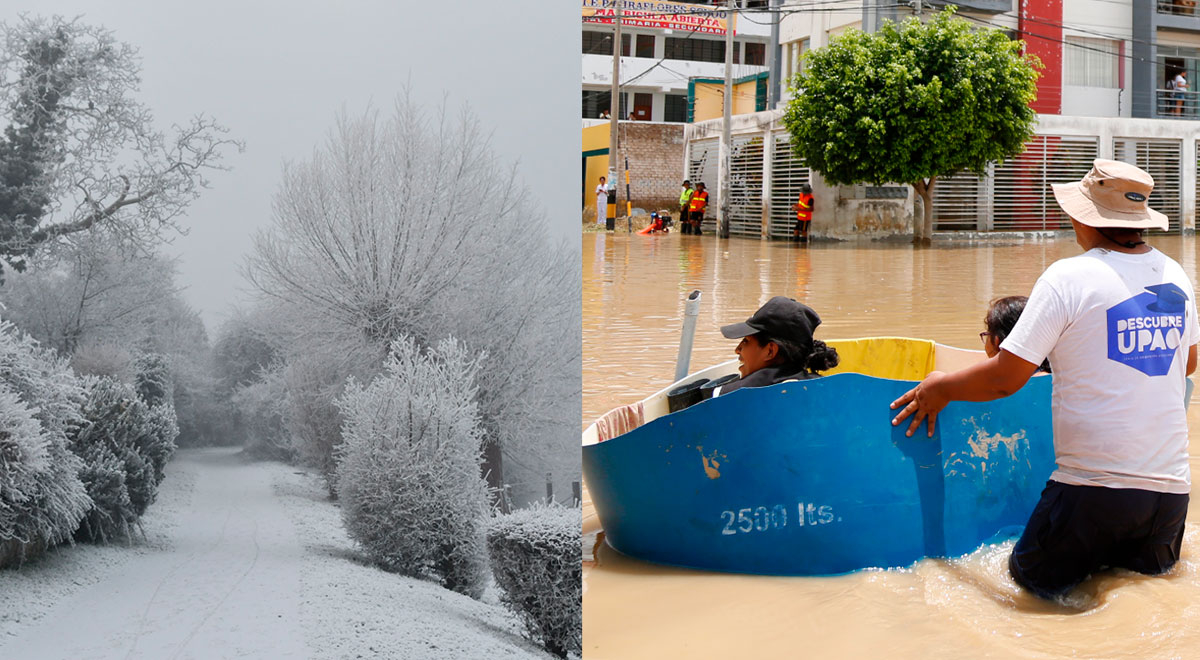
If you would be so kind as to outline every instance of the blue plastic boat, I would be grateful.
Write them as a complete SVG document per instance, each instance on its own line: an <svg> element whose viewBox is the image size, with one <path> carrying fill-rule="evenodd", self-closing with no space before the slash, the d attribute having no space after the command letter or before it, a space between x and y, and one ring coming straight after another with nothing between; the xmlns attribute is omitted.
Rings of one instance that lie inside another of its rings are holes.
<svg viewBox="0 0 1200 660"><path fill-rule="evenodd" d="M584 431L583 470L590 497L609 545L623 554L653 562L720 571L778 575L831 575L872 567L903 567L925 557L952 557L971 552L985 543L1019 533L1054 467L1050 409L1051 377L1037 376L1014 396L988 403L953 403L940 414L933 439L926 436L924 427L911 439L889 422L895 413L888 405L932 369L956 370L984 355L911 339L876 338L830 342L843 357L837 373L820 378L732 392L668 414L665 393L681 384L736 372L735 360L692 375L638 403L612 410Z"/></svg>

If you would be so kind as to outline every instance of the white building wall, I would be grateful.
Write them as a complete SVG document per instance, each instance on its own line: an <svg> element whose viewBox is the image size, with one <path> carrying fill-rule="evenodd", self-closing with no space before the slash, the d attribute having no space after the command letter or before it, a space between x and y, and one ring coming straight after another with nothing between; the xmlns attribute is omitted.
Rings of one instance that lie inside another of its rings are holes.
<svg viewBox="0 0 1200 660"><path fill-rule="evenodd" d="M622 29L622 34L630 35L630 52L636 52L636 34L653 34L655 38L654 58L634 57L621 57L620 72L623 93L628 93L631 104L634 93L649 93L653 95L651 121L663 121L665 112L665 94L687 95L690 77L725 78L724 62L698 62L678 60L663 60L666 52L666 37L685 37L689 34L678 30ZM582 54L581 89L592 90L607 90L611 88L612 68L612 54ZM769 45L770 25L759 17L757 21L741 20L735 30L735 48L740 61L744 61L744 45L747 41ZM735 79L767 71L767 66L734 64L732 73ZM612 32L610 26L583 23L583 31ZM724 37L707 36L690 38L724 42Z"/></svg>

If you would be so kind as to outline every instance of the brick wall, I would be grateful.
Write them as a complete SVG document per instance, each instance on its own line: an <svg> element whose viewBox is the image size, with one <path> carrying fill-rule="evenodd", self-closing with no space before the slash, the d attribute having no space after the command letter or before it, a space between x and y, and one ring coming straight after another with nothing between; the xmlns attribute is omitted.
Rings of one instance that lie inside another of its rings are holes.
<svg viewBox="0 0 1200 660"><path fill-rule="evenodd" d="M648 212L667 209L675 216L682 182L685 178L684 165L684 124L675 124L621 121L619 125L620 150L622 161L618 178L620 205L619 215L624 215L624 159L628 157L630 197L634 208L642 208Z"/></svg>

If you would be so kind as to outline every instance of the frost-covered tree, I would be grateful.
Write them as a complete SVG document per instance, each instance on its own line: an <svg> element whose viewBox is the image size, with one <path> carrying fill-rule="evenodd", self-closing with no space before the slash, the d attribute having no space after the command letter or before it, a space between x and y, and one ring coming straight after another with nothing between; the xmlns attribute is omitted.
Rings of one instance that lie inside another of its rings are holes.
<svg viewBox="0 0 1200 660"><path fill-rule="evenodd" d="M170 367L165 357L155 353L149 353L139 356L134 362L135 375L134 380L134 388L138 395L147 405L152 407L171 400L173 395L172 389Z"/></svg>
<svg viewBox="0 0 1200 660"><path fill-rule="evenodd" d="M150 326L179 295L173 261L139 252L108 238L95 236L82 238L62 246L51 255L42 255L30 262L27 272L9 275L4 285L6 317L44 344L67 356L81 345L114 342L133 349L150 343Z"/></svg>
<svg viewBox="0 0 1200 660"><path fill-rule="evenodd" d="M370 557L384 568L412 576L436 578L444 587L479 598L487 579L487 554L484 535L488 510L486 485L479 472L482 455L482 440L473 377L481 358L470 356L464 346L450 338L423 353L411 339L403 338L394 341L382 373L364 388L352 381L339 403L345 416L344 443L339 450L338 485L344 520L350 535L363 546Z"/></svg>
<svg viewBox="0 0 1200 660"><path fill-rule="evenodd" d="M219 440L222 414L215 400L217 384L212 376L207 334L198 313L183 302L173 261L154 254L145 254L107 236L77 237L30 260L26 272L10 274L5 285L7 317L38 340L69 356L79 373L111 376L127 380L137 376L139 355L158 354L170 374L169 391L174 402L182 443L194 445Z"/></svg>
<svg viewBox="0 0 1200 660"><path fill-rule="evenodd" d="M80 410L86 394L81 384L64 361L15 330L11 324L3 323L0 327L0 566L24 559L70 537L92 504L78 475L83 463L68 449L68 439L83 422Z"/></svg>
<svg viewBox="0 0 1200 660"><path fill-rule="evenodd" d="M206 173L219 166L223 153L241 146L225 137L225 130L210 118L198 116L165 132L155 127L150 109L135 98L140 85L140 63L135 47L117 40L109 30L72 19L23 16L0 24L0 114L8 123L0 137L0 256L18 271L24 267L26 258L57 238L93 229L104 229L146 246L155 243L207 184Z"/></svg>
<svg viewBox="0 0 1200 660"><path fill-rule="evenodd" d="M478 121L466 110L456 117L441 107L432 117L408 97L401 97L389 118L372 111L358 118L341 117L326 142L307 161L287 165L275 202L272 228L258 236L247 274L279 321L287 360L325 353L322 364L333 365L354 349L378 362L393 339L406 335L426 347L451 334L487 357L476 376L482 424L487 438L486 470L492 486L500 486L504 461L523 466L539 482L547 470L578 479L577 414L571 404L579 394L579 259L576 251L548 244L543 235L544 215L530 202L513 169L500 166ZM355 373L348 367L334 377Z"/></svg>
<svg viewBox="0 0 1200 660"><path fill-rule="evenodd" d="M223 392L232 392L239 387L250 385L259 380L261 374L280 359L280 349L271 342L271 335L265 327L271 322L260 314L256 315L242 311L237 311L222 326L212 346L214 373Z"/></svg>

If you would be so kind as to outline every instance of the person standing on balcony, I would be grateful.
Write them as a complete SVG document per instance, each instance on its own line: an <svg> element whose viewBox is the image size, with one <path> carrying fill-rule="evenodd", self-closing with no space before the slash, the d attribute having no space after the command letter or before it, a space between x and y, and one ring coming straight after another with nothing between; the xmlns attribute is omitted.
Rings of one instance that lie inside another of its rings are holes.
<svg viewBox="0 0 1200 660"><path fill-rule="evenodd" d="M1184 113L1184 108L1188 87L1188 83L1185 76L1185 71L1180 69L1173 80L1174 97L1176 98L1175 105L1174 114L1182 116Z"/></svg>

